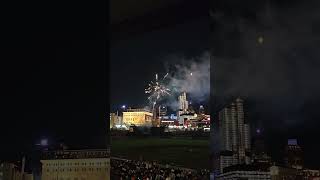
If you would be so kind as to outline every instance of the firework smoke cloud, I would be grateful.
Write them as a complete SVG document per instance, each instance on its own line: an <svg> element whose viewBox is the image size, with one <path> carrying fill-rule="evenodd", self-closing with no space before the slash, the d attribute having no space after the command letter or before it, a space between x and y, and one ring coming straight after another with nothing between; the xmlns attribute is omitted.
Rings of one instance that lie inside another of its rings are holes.
<svg viewBox="0 0 320 180"><path fill-rule="evenodd" d="M180 93L185 92L192 98L192 101L200 102L207 101L209 97L210 93L210 55L208 52L204 52L201 56L189 59L187 59L182 57L177 59L177 64L173 65L169 71L169 78L167 86L176 96L171 96L171 99L169 100L167 105L173 107L171 108L175 108L178 106L177 97Z"/></svg>

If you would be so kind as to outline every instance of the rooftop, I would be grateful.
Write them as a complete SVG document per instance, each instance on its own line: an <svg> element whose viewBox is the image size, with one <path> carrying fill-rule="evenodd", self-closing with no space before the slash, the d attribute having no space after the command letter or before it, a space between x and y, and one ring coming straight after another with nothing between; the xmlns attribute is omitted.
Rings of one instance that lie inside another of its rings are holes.
<svg viewBox="0 0 320 180"><path fill-rule="evenodd" d="M50 151L46 151L42 153L41 158L42 160L46 160L65 159L81 159L100 158L109 158L110 156L110 150L104 149L83 149L81 150L62 150Z"/></svg>

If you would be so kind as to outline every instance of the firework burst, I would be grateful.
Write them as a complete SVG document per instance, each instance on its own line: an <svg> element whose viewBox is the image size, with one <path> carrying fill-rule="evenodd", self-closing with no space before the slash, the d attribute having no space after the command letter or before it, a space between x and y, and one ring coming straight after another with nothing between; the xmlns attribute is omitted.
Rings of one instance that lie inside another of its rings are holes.
<svg viewBox="0 0 320 180"><path fill-rule="evenodd" d="M168 74L168 73L160 80L159 81L158 74L155 75L155 81L151 81L148 85L149 86L145 89L145 93L148 94L149 94L148 99L153 105L153 106L163 97L168 95L172 95L170 93L170 89L165 86L164 81L167 78Z"/></svg>

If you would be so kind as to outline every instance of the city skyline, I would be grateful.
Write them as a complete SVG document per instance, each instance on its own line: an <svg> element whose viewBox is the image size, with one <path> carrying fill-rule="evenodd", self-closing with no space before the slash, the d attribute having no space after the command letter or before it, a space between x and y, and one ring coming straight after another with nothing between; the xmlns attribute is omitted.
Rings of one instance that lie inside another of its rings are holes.
<svg viewBox="0 0 320 180"><path fill-rule="evenodd" d="M320 161L320 143L316 140L320 135L320 113L320 84L317 79L320 75L320 4L318 0L300 1L278 0L245 0L236 2L231 0L205 1L198 2L177 0L156 2L142 1L123 3L113 0L111 8L107 8L108 1L100 3L32 3L8 5L4 24L2 88L5 92L0 95L4 106L1 118L0 139L2 143L0 153L1 175L10 168L18 177L26 173L31 176L41 176L40 154L51 150L61 154L76 151L87 153L95 149L106 149L108 154L105 170L115 170L118 177L134 176L135 171L148 176L157 176L152 167L142 173L140 166L150 166L150 161L155 161L155 168L161 169L167 164L179 170L172 173L166 167L157 173L164 176L186 175L192 171L181 169L190 168L197 176L206 175L214 170L222 174L220 178L231 176L249 176L250 172L263 171L262 175L270 179L274 172L288 172L288 176L308 176L319 173ZM47 168L47 179L53 176L55 168ZM134 167L132 171L124 172L121 167ZM98 164L106 161L97 160Z"/></svg>

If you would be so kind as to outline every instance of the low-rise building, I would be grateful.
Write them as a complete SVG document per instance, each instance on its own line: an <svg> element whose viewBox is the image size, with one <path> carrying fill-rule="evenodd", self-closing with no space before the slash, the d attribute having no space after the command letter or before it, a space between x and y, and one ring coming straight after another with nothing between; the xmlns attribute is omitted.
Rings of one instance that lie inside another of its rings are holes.
<svg viewBox="0 0 320 180"><path fill-rule="evenodd" d="M153 113L150 112L144 109L128 109L127 111L123 112L123 123L127 125L144 126L150 126L152 125Z"/></svg>
<svg viewBox="0 0 320 180"><path fill-rule="evenodd" d="M236 180L240 179L253 180L271 180L270 172L256 171L242 171L238 170L240 171L232 171L225 173L222 174L216 177L216 180Z"/></svg>
<svg viewBox="0 0 320 180"><path fill-rule="evenodd" d="M12 163L2 162L0 165L0 180L20 180L21 176L21 174L16 165Z"/></svg>
<svg viewBox="0 0 320 180"><path fill-rule="evenodd" d="M110 159L109 154L107 150L61 150L57 151L45 152L42 156L42 161L41 159L42 167L42 180L103 180L110 180Z"/></svg>

